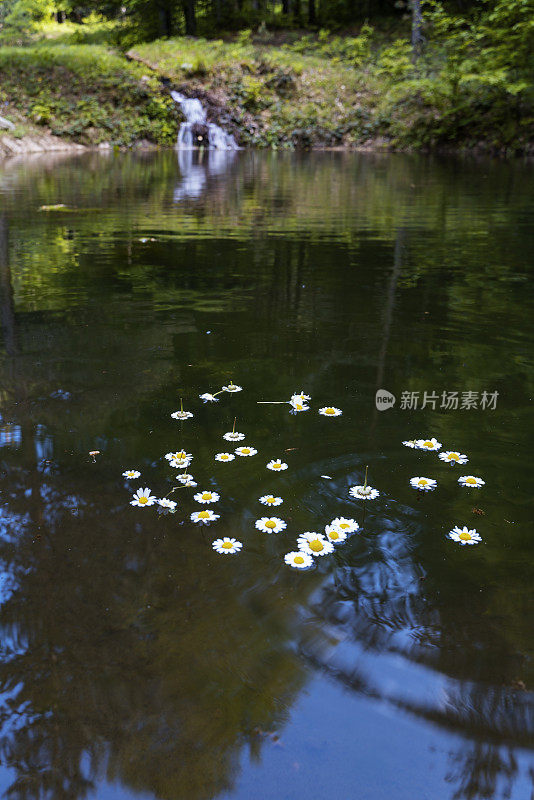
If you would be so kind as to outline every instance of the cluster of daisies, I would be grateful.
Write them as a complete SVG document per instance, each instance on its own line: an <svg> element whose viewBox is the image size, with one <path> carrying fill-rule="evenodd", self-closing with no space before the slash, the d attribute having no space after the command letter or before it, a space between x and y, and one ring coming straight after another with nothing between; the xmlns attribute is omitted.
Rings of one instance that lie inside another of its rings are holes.
<svg viewBox="0 0 534 800"><path fill-rule="evenodd" d="M290 567L301 570L311 568L316 558L333 553L336 546L346 541L349 535L359 530L359 524L353 519L338 517L325 526L324 533L309 531L300 534L296 540L297 549L285 554L284 561ZM183 449L165 454L169 467L183 471L175 477L179 484L171 489L169 495L181 488L198 488L193 475L188 472L194 455ZM214 455L215 461L221 463L231 462L236 458L254 457L259 453L256 447L244 443L245 434L235 430L236 423L235 419L233 429L222 436L223 441L237 445L232 452L219 452ZM202 508L190 514L190 521L199 525L208 525L220 519L220 515L207 506L218 502L221 498L218 492L205 489L194 493L193 498ZM403 441L407 447L438 452L439 458L452 466L467 463L468 459L464 454L454 451L440 451L442 445L434 438ZM130 505L143 508L158 505L161 513L174 513L178 503L168 497L159 498L148 487L137 489ZM286 530L287 523L278 516L263 516L255 521L255 528L262 533L277 534ZM457 526L447 534L451 539L463 545L479 543L482 539L476 530ZM212 541L212 547L217 553L228 555L239 553L244 545L234 537L224 537ZM364 484L349 487L348 493L351 498L364 501L374 500L380 496L379 490L367 484L367 469ZM293 413L309 410L310 395L300 392L292 395L288 402ZM231 382L215 393L204 393L198 396L204 402L218 402L217 395L242 391L242 387ZM437 480L426 477L415 477L410 479L410 484L419 491L433 491L437 486ZM258 499L261 504L271 509L283 504L283 498L272 494L266 494ZM459 477L459 483L466 487L480 488L484 483L483 479L470 475ZM288 464L278 458L269 461L265 467L272 472L282 472L288 469ZM173 419L184 421L193 418L193 413L185 410L181 401L180 410L170 414ZM319 414L329 417L340 416L343 412L337 408L327 406L319 409ZM142 474L137 470L126 470L122 475L129 480L137 480Z"/></svg>
<svg viewBox="0 0 534 800"><path fill-rule="evenodd" d="M289 401L258 401L264 404L284 404L286 403L290 405L290 413L295 414L302 412L309 411L310 409L309 401L311 400L311 396L301 391L301 392L293 394ZM332 406L327 406L319 409L318 413L323 416L330 417L342 416L342 410Z"/></svg>
<svg viewBox="0 0 534 800"><path fill-rule="evenodd" d="M426 439L407 440L402 444L412 449L416 449L437 452L440 460L452 466L466 464L469 460L467 456L457 451L441 451L442 444L433 437ZM448 534L449 538L462 545L473 545L483 541L476 529L468 529L465 525L462 529L456 525ZM434 478L416 476L410 479L411 486L417 490L425 492L432 491L437 488L437 482ZM462 487L478 489L485 485L485 481L481 478L473 475L463 475L458 478L458 482Z"/></svg>
<svg viewBox="0 0 534 800"><path fill-rule="evenodd" d="M334 551L334 546L345 542L348 536L359 529L358 523L352 519L338 517L325 526L324 533L304 532L297 537L297 549L283 556L285 563L297 570L312 567L315 557L327 555ZM194 455L183 449L165 454L165 458L171 468L183 470L176 478L180 485L173 488L169 494L182 487L198 487L194 476L188 472ZM193 494L193 500L205 507L189 515L194 524L207 525L217 521L221 516L205 506L220 501L219 492L203 490ZM148 487L138 489L130 502L132 506L143 508L158 505L163 513L174 513L178 503L168 497L159 498ZM263 533L276 534L285 530L287 523L279 517L263 516L255 521L255 528ZM215 453L214 460L222 463L233 461L236 457L254 457L259 451L251 445L240 444L231 452ZM244 544L233 537L223 537L213 541L212 546L217 553L229 555L240 552ZM348 492L352 497L363 500L374 499L379 496L379 491L367 485L365 480L364 485L351 487ZM289 403L293 413L309 410L310 395L300 392L292 395ZM227 392L240 392L243 388L231 382L216 393L202 393L199 397L204 402L218 402L217 395ZM283 504L283 498L272 494L266 494L258 499L261 504L270 508ZM224 442L241 443L245 438L245 434L235 430L235 419L233 429L222 436ZM273 472L282 472L288 469L288 464L276 457L266 464L266 468ZM186 421L194 416L192 412L184 410L182 401L179 410L172 413L171 418L181 421ZM321 415L329 417L341 416L342 410L335 407L327 406L318 410ZM126 470L122 475L129 480L137 480L141 475L140 470Z"/></svg>

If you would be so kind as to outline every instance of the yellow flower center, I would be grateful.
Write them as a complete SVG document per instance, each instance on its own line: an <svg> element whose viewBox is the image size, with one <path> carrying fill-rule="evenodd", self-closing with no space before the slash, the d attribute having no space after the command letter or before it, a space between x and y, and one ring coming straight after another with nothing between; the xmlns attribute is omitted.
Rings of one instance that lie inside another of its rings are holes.
<svg viewBox="0 0 534 800"><path fill-rule="evenodd" d="M279 464L273 464L273 469L280 469L281 465Z"/></svg>
<svg viewBox="0 0 534 800"><path fill-rule="evenodd" d="M418 482L420 486L423 486L427 484L429 482L425 479L422 479Z"/></svg>
<svg viewBox="0 0 534 800"><path fill-rule="evenodd" d="M265 526L270 529L274 529L276 526L276 522L272 520L270 520L265 523Z"/></svg>
<svg viewBox="0 0 534 800"><path fill-rule="evenodd" d="M346 529L350 527L351 526L347 523L340 523L339 526L342 529Z"/></svg>
<svg viewBox="0 0 534 800"><path fill-rule="evenodd" d="M337 539L339 538L339 534L335 531L331 531L330 534L330 538L333 539Z"/></svg>
<svg viewBox="0 0 534 800"><path fill-rule="evenodd" d="M320 552L324 549L324 545L323 544L320 540L316 539L309 542L309 546L312 551L316 552Z"/></svg>
<svg viewBox="0 0 534 800"><path fill-rule="evenodd" d="M325 413L330 415L335 414L335 409L331 407L327 408L326 407Z"/></svg>
<svg viewBox="0 0 534 800"><path fill-rule="evenodd" d="M462 532L459 536L460 539L464 541L468 541L472 538L469 532Z"/></svg>
<svg viewBox="0 0 534 800"><path fill-rule="evenodd" d="M222 544L222 548L227 549L231 549L233 546L231 542L225 542Z"/></svg>
<svg viewBox="0 0 534 800"><path fill-rule="evenodd" d="M275 500L275 498L273 497L268 497L266 500L267 503L270 504L274 504Z"/></svg>
<svg viewBox="0 0 534 800"><path fill-rule="evenodd" d="M294 559L294 563L296 564L300 564L304 563L304 558L301 556L296 556Z"/></svg>
<svg viewBox="0 0 534 800"><path fill-rule="evenodd" d="M448 460L452 460L457 461L459 460L459 454L455 453L450 453L448 457Z"/></svg>
<svg viewBox="0 0 534 800"><path fill-rule="evenodd" d="M250 449L245 447L244 446L241 450L242 453L244 454L248 454L250 453Z"/></svg>
<svg viewBox="0 0 534 800"><path fill-rule="evenodd" d="M198 518L203 519L209 518L210 516L210 512L208 511L200 511L202 512L198 512Z"/></svg>
<svg viewBox="0 0 534 800"><path fill-rule="evenodd" d="M148 498L144 496L141 497L140 496L138 502L141 504L145 504L148 502Z"/></svg>
<svg viewBox="0 0 534 800"><path fill-rule="evenodd" d="M228 456L226 455L222 455L221 458L221 460L228 460Z"/></svg>
<svg viewBox="0 0 534 800"><path fill-rule="evenodd" d="M466 479L466 483L470 484L472 485L477 483L476 479L472 477L470 477Z"/></svg>
<svg viewBox="0 0 534 800"><path fill-rule="evenodd" d="M433 442L429 440L428 440L424 442L424 446L427 447L431 447L433 446Z"/></svg>
<svg viewBox="0 0 534 800"><path fill-rule="evenodd" d="M212 496L211 492L204 492L202 495L202 499L205 500L209 500L213 497Z"/></svg>

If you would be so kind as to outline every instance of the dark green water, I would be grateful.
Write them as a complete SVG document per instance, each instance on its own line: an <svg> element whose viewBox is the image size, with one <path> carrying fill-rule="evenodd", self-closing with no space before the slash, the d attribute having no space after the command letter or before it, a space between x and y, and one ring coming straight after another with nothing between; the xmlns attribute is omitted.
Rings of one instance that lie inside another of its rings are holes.
<svg viewBox="0 0 534 800"><path fill-rule="evenodd" d="M30 798L308 800L529 800L534 790L534 626L532 506L533 170L524 164L330 153L301 156L241 153L201 159L167 153L10 161L0 165L1 374L0 473L1 640L0 789L11 800ZM163 454L184 447L199 487L219 491L218 522L202 530L190 523L194 489L180 489L174 516L129 506L132 489L146 485L161 497L176 483ZM339 515L356 518L362 529L306 573L292 570L282 561L302 530L319 530ZM432 454L406 448L402 440L430 436L470 457L468 465L449 467ZM285 498L274 513L288 522L285 532L270 536L255 530L254 521L267 513L257 498L270 491ZM259 454L220 465L213 456L236 446L221 439L234 420ZM441 409L442 392L497 393L496 408ZM287 405L257 405L259 400L284 400L300 389L312 394L311 411L291 416ZM483 543L463 548L446 538L454 524L478 529ZM365 506L348 495L349 486L363 483L366 464L370 482L382 495ZM437 393L436 408L402 409L402 392ZM244 543L241 554L229 557L212 552L211 541L232 535ZM244 391L203 406L197 395L217 390L232 378ZM437 478L438 490L423 496L409 486L411 476ZM386 389L398 398L393 409L376 410L375 390ZM461 488L456 478L469 473L487 481L481 490ZM169 418L181 398L195 417L182 424ZM283 474L270 473L264 465L278 456L289 464ZM331 403L344 415L327 420L316 412ZM128 467L143 474L129 485L120 475ZM71 210L39 211L41 205L59 203Z"/></svg>

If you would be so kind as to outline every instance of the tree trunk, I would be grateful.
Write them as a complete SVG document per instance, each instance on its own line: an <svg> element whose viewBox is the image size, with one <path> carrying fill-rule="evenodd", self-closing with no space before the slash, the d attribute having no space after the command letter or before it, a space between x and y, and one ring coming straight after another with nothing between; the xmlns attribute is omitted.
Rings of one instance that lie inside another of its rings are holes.
<svg viewBox="0 0 534 800"><path fill-rule="evenodd" d="M293 15L296 22L300 25L301 23L301 0L294 0L293 7L293 11L294 11Z"/></svg>
<svg viewBox="0 0 534 800"><path fill-rule="evenodd" d="M422 31L422 19L421 4L420 0L411 0L412 10L412 27L411 42L413 50L413 57L414 62L420 54L422 47L423 40Z"/></svg>
<svg viewBox="0 0 534 800"><path fill-rule="evenodd" d="M185 32L186 36L196 36L196 21L195 4L195 0L183 0L183 6L185 21Z"/></svg>
<svg viewBox="0 0 534 800"><path fill-rule="evenodd" d="M314 25L316 22L316 4L315 0L308 0L308 21L310 25Z"/></svg>
<svg viewBox="0 0 534 800"><path fill-rule="evenodd" d="M290 12L290 0L282 0L282 13L287 16Z"/></svg>

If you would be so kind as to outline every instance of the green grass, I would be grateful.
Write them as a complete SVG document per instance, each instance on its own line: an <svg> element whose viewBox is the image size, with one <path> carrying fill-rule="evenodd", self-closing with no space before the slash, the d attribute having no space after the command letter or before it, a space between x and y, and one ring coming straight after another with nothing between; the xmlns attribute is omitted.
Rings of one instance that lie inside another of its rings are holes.
<svg viewBox="0 0 534 800"><path fill-rule="evenodd" d="M0 47L0 101L3 105L3 115L20 124L26 122L37 126L53 134L84 144L98 144L105 141L117 146L129 146L142 139L159 144L173 144L176 139L179 117L174 103L161 89L158 80L139 65L130 63L121 55L101 45L65 45L36 44L29 47Z"/></svg>

